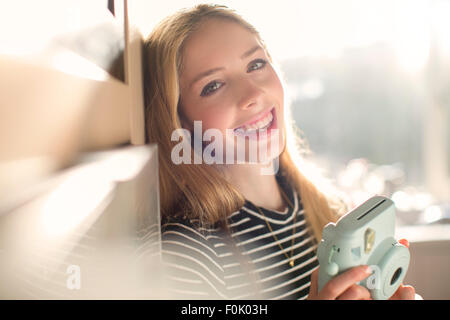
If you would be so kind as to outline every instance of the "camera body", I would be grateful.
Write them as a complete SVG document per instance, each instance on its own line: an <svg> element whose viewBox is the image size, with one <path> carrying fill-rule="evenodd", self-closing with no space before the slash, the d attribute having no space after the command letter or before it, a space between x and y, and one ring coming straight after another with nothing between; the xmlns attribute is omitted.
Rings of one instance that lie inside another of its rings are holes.
<svg viewBox="0 0 450 320"><path fill-rule="evenodd" d="M369 265L372 270L372 274L358 284L367 288L371 294L372 299L381 300L389 299L399 287L405 277L410 261L410 254L408 248L398 243L394 237L395 229L395 205L391 199L381 196L374 196L359 206L343 216L335 223L329 223L323 228L322 238L317 251L319 263L318 287L319 292L330 279L350 268L360 265Z"/></svg>

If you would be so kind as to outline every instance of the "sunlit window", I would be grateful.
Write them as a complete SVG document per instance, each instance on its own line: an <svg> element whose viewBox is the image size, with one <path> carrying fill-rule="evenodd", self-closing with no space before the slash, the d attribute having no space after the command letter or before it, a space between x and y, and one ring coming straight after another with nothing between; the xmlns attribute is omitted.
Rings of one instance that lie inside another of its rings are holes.
<svg viewBox="0 0 450 320"><path fill-rule="evenodd" d="M123 80L118 68L117 57L124 48L123 19L120 14L115 17L107 9L107 0L98 1L80 0L76 1L70 0L63 1L53 0L34 1L18 0L10 3L0 11L0 20L2 28L0 30L0 55L15 56L35 64L48 66L72 75L98 80L106 80L109 73L119 79ZM117 1L118 6L122 3Z"/></svg>

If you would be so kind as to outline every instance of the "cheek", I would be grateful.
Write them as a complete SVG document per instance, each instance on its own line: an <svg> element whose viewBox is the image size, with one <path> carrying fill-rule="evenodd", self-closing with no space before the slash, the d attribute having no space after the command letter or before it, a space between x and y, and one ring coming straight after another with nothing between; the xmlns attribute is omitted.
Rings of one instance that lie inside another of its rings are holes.
<svg viewBox="0 0 450 320"><path fill-rule="evenodd" d="M195 113L191 119L202 122L202 130L204 131L208 129L217 129L225 134L226 129L230 128L234 125L233 116L229 109L224 106L222 107L216 105L213 107L206 108L203 110L199 110Z"/></svg>
<svg viewBox="0 0 450 320"><path fill-rule="evenodd" d="M284 119L284 89L281 82L274 72L274 78L273 76L268 86L270 87L270 91L272 95L272 96L277 103L277 111L276 109L277 115L278 123L283 125Z"/></svg>
<svg viewBox="0 0 450 320"><path fill-rule="evenodd" d="M210 106L206 105L205 106L198 102L184 101L182 111L184 115L186 120L192 125L194 124L194 121L201 121L203 130L211 128L216 128L220 129L223 116L218 112L212 112L209 110L213 110ZM197 107L191 107L195 105Z"/></svg>
<svg viewBox="0 0 450 320"><path fill-rule="evenodd" d="M282 86L282 84L278 76L274 70L273 71L273 75L270 82L271 90L276 97L276 98L283 106L284 102L284 90Z"/></svg>

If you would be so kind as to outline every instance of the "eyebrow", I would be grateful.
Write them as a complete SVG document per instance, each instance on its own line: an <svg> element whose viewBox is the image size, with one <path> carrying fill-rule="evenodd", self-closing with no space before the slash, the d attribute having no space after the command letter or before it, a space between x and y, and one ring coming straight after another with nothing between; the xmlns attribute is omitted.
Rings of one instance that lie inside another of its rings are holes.
<svg viewBox="0 0 450 320"><path fill-rule="evenodd" d="M261 49L262 50L263 48L259 45L257 45L253 47L249 50L244 53L241 57L241 59L244 59L251 55L255 52Z"/></svg>
<svg viewBox="0 0 450 320"><path fill-rule="evenodd" d="M197 82L201 79L214 73L221 70L226 69L223 67L216 67L218 68L213 68L200 73L193 79L190 85L191 88L196 82ZM242 60L250 56L257 51L264 49L259 45L257 45L248 50L241 56L241 60Z"/></svg>

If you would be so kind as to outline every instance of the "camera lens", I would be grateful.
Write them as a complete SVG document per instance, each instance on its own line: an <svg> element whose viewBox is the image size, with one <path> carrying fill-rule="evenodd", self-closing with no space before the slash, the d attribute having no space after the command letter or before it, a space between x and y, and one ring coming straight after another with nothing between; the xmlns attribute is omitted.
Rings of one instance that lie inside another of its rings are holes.
<svg viewBox="0 0 450 320"><path fill-rule="evenodd" d="M392 285L396 283L396 282L399 278L402 272L402 268L398 268L393 275L391 279L390 285Z"/></svg>

